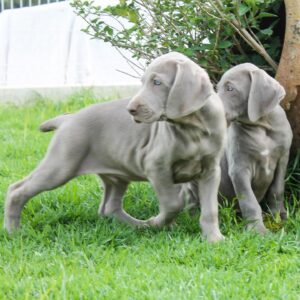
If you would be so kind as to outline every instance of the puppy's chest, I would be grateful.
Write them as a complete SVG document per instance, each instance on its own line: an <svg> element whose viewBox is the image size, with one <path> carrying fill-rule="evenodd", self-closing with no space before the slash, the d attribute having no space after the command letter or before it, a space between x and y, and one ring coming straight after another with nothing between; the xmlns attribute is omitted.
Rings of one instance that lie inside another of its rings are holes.
<svg viewBox="0 0 300 300"><path fill-rule="evenodd" d="M250 130L247 126L243 125L243 126L236 127L229 133L228 148L231 153L232 153L231 157L234 157L235 163L246 165L251 165L254 173L262 174L266 176L271 175L275 168L278 160L279 159L283 149L283 147L274 141L267 133L265 129L250 127Z"/></svg>
<svg viewBox="0 0 300 300"><path fill-rule="evenodd" d="M203 157L209 156L214 153L218 153L218 144L215 139L208 135L208 133L200 130L194 130L194 129L186 133L186 129L183 133L176 132L176 142L173 146L174 153L177 153L173 156L175 157L171 166L173 181L175 183L180 183L187 182L193 179L201 176L204 171L205 167L203 163Z"/></svg>
<svg viewBox="0 0 300 300"><path fill-rule="evenodd" d="M256 159L252 167L252 179L251 184L254 192L256 196L259 201L263 198L273 180L277 163L279 158L276 150L271 151L266 148L255 154Z"/></svg>
<svg viewBox="0 0 300 300"><path fill-rule="evenodd" d="M180 183L187 182L195 178L200 176L203 171L203 167L202 167L200 158L198 159L195 158L194 160L179 160L174 163L173 162L172 168L173 182L176 183Z"/></svg>
<svg viewBox="0 0 300 300"><path fill-rule="evenodd" d="M267 181L272 180L273 176L277 163L281 153L280 148L276 148L270 143L266 141L265 145L252 145L252 148L249 148L245 151L248 157L245 159L250 161L248 162L251 163L253 178L258 180L258 182Z"/></svg>
<svg viewBox="0 0 300 300"><path fill-rule="evenodd" d="M249 150L249 154L250 158L253 163L253 176L259 180L272 180L275 169L282 152L282 147L275 145L273 141L266 137L264 143L258 143L252 146Z"/></svg>
<svg viewBox="0 0 300 300"><path fill-rule="evenodd" d="M276 167L281 154L280 148L275 148L270 146L268 147L258 147L254 150L250 151L249 155L251 163L250 167L252 175L252 187L255 194L258 200L260 200L266 192L268 188L273 180L275 172Z"/></svg>
<svg viewBox="0 0 300 300"><path fill-rule="evenodd" d="M172 165L172 171L173 179L174 183L180 183L187 182L195 178L200 177L204 170L204 166L202 160L205 155L210 155L212 151L215 151L214 147L211 146L206 137L202 136L202 137L189 142L185 144L181 144L181 147L178 147L179 153L180 153L176 160Z"/></svg>
<svg viewBox="0 0 300 300"><path fill-rule="evenodd" d="M276 142L267 134L266 130L260 129L260 128L234 127L230 133L230 142L228 141L229 166L237 166L241 168L250 170L251 176L252 186L254 190L263 192L263 190L269 186L273 179L275 170L279 159L282 154L283 147Z"/></svg>
<svg viewBox="0 0 300 300"><path fill-rule="evenodd" d="M264 180L271 179L274 177L273 176L276 166L278 160L278 156L275 150L273 149L271 150L267 148L265 148L252 154L255 156L254 173L254 177L259 179L258 180L266 179Z"/></svg>

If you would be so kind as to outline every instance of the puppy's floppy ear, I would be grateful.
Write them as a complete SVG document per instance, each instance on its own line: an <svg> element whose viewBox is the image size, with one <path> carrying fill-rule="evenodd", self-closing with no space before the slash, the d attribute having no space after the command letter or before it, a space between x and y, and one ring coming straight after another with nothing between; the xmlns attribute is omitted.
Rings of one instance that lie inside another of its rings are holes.
<svg viewBox="0 0 300 300"><path fill-rule="evenodd" d="M194 63L190 61L185 61L181 62L177 62L176 69L176 74L175 79L171 88L169 94L166 107L166 116L170 119L174 119L182 117L196 111L202 107L205 103L207 99L213 92L213 88L208 76L206 72L202 68L198 66Z"/></svg>
<svg viewBox="0 0 300 300"><path fill-rule="evenodd" d="M264 71L260 69L258 69L250 72L251 81L251 85L248 100L248 116L251 122L255 122L260 118L270 113L279 103L285 96L285 91L283 87L275 79L270 76Z"/></svg>

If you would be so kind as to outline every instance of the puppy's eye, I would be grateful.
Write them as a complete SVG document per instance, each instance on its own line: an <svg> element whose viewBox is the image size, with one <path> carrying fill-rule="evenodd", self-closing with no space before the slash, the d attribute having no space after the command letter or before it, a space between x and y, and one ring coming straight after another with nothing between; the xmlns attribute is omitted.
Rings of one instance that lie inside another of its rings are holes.
<svg viewBox="0 0 300 300"><path fill-rule="evenodd" d="M157 79L154 79L153 82L153 84L159 86L157 85L161 85L161 81Z"/></svg>
<svg viewBox="0 0 300 300"><path fill-rule="evenodd" d="M226 91L233 91L234 89L232 85L227 85L226 87Z"/></svg>

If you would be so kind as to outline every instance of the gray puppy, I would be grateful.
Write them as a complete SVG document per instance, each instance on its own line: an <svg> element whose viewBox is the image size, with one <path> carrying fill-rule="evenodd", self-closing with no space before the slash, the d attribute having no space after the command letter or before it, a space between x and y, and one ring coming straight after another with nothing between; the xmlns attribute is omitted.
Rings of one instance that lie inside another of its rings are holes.
<svg viewBox="0 0 300 300"><path fill-rule="evenodd" d="M217 86L219 95L224 105L228 124L228 139L226 149L226 155L222 158L221 165L222 172L220 188L220 193L228 199L238 198L238 203L244 218L249 221L247 227L262 234L267 231L263 223L262 212L259 202L265 199L268 207L273 214L280 213L282 218L286 218L286 211L284 207L284 181L292 138L292 132L284 111L279 104L285 95L284 88L274 79L264 71L249 63L245 63L234 67L225 72ZM194 192L197 185L194 181L190 186L191 202L198 198Z"/></svg>
<svg viewBox="0 0 300 300"><path fill-rule="evenodd" d="M180 183L189 181L196 178L199 186L202 213L200 221L203 235L212 242L224 239L219 229L217 193L220 180L220 169L219 165L225 143L226 131L225 113L221 101L214 91L212 85L206 72L186 57L178 53L169 53L154 60L149 66L142 79L142 85L139 91L130 101L122 100L93 105L74 114L57 117L42 125L42 130L58 129L45 157L35 170L25 179L10 186L6 199L5 212L5 227L9 231L19 227L21 211L28 200L43 191L53 189L82 174L95 173L101 177L105 190L104 197L99 209L100 215L111 216L137 226L155 226L160 227L171 222L184 205L184 200L180 192ZM146 221L136 219L126 213L122 207L122 198L130 181L145 181L150 181L158 197L160 210L158 215Z"/></svg>

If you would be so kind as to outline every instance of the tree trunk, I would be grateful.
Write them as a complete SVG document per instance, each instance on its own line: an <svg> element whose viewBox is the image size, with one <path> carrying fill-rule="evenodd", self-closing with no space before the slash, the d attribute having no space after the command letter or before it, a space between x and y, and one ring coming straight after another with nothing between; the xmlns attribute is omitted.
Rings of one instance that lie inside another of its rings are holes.
<svg viewBox="0 0 300 300"><path fill-rule="evenodd" d="M287 93L285 98L283 101L283 107L285 108L294 133L293 148L294 151L300 148L300 0L285 0L286 22L284 44L278 69L277 71L276 78L285 88Z"/></svg>

